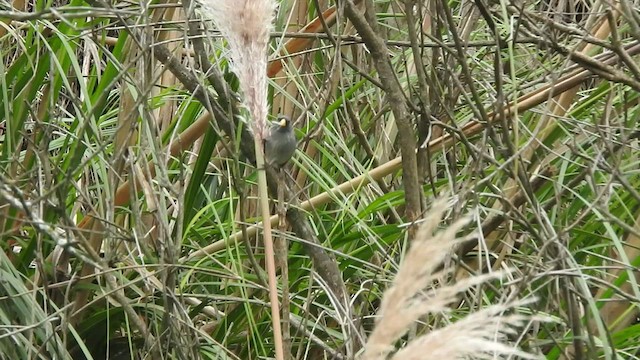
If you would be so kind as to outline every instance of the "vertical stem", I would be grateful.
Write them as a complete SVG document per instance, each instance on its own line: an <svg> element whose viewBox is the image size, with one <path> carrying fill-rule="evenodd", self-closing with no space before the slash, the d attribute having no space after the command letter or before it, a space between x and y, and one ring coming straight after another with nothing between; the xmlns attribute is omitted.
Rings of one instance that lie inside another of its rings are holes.
<svg viewBox="0 0 640 360"><path fill-rule="evenodd" d="M405 201L406 207L405 214L408 222L412 223L408 230L409 239L413 239L417 226L415 222L421 215L424 196L419 182L416 152L417 146L411 118L402 89L399 84L395 71L391 65L389 51L381 34L376 32L376 23L373 6L369 4L367 18L361 13L352 0L345 0L344 4L345 14L360 35L370 51L373 64L376 69L384 91L387 97L398 128L398 141L402 157L403 181L405 193Z"/></svg>
<svg viewBox="0 0 640 360"><path fill-rule="evenodd" d="M281 326L280 320L278 294L273 240L270 220L271 216L269 208L268 195L264 158L263 141L261 136L257 135L255 138L256 163L258 170L258 184L260 208L262 215L263 231L263 235L265 251L265 258L268 277L270 302L275 350L276 360L284 360Z"/></svg>

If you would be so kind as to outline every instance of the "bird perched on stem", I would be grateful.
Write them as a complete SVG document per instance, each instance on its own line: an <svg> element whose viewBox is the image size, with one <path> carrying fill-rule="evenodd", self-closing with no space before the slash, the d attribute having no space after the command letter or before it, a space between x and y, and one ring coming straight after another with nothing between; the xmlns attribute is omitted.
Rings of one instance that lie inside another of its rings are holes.
<svg viewBox="0 0 640 360"><path fill-rule="evenodd" d="M294 153L297 146L297 141L292 126L290 118L284 115L279 115L277 123L273 124L270 130L270 135L264 140L265 146L265 159L268 165L278 168L282 168L287 163Z"/></svg>

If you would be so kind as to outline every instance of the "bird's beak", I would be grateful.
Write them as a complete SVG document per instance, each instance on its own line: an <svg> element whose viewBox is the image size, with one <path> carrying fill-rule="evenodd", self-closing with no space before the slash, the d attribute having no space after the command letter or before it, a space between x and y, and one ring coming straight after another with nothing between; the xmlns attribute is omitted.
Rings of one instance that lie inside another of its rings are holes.
<svg viewBox="0 0 640 360"><path fill-rule="evenodd" d="M285 128L287 125L287 119L283 118L282 118L279 123L280 127Z"/></svg>

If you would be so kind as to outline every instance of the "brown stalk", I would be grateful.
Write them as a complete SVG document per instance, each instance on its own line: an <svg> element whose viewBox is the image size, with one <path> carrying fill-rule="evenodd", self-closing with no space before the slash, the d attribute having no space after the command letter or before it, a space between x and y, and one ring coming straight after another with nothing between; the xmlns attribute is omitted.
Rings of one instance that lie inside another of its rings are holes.
<svg viewBox="0 0 640 360"><path fill-rule="evenodd" d="M371 52L372 59L397 124L403 174L403 181L405 193L405 203L406 207L405 214L409 222L414 223L421 216L423 194L419 182L416 152L417 146L412 124L403 92L390 62L389 51L383 39L378 33L375 19L369 21L365 17L351 0L344 0L345 13L364 41ZM409 229L409 238L412 239L417 228L412 224Z"/></svg>

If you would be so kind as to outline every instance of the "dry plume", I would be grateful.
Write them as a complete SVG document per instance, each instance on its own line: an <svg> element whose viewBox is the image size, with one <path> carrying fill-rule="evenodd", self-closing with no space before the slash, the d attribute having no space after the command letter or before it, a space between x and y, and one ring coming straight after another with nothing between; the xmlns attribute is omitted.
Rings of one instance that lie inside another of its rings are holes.
<svg viewBox="0 0 640 360"><path fill-rule="evenodd" d="M230 52L231 65L233 70L239 78L239 84L244 95L243 100L253 119L253 129L255 134L262 139L267 135L268 128L266 122L268 111L266 66L267 68L267 47L276 5L273 0L200 0L204 15L213 20L219 30L227 40Z"/></svg>
<svg viewBox="0 0 640 360"><path fill-rule="evenodd" d="M475 276L453 284L434 287L437 281L446 278L452 269L438 270L452 250L462 239L456 239L456 233L469 222L470 218L466 217L459 220L440 232L435 232L447 207L446 200L438 200L427 215L390 288L385 292L378 315L376 326L370 336L361 359L371 360L378 359L385 359L395 350L394 345L417 319L423 315L441 313L450 311L449 305L456 301L459 293L484 282L501 277L503 273L497 273ZM516 328L524 324L528 319L524 316L516 314L504 315L505 312L513 313L514 308L529 303L524 301L517 301L488 307L470 315L444 328L435 330L414 339L393 355L392 359L488 359L498 355L515 355L524 358L536 358L503 342L508 334L515 333Z"/></svg>

